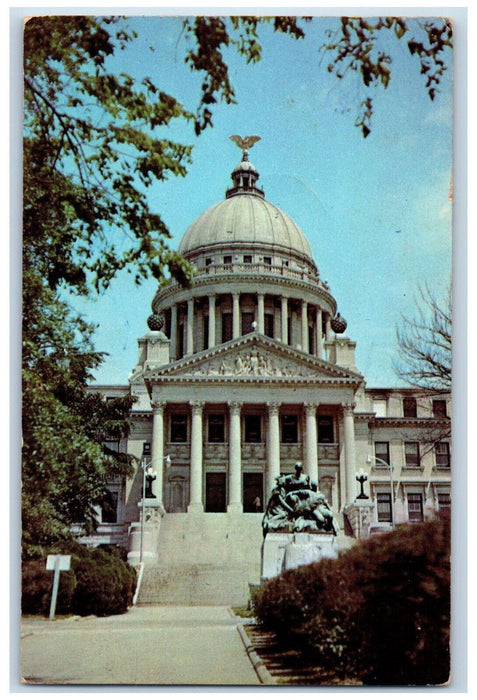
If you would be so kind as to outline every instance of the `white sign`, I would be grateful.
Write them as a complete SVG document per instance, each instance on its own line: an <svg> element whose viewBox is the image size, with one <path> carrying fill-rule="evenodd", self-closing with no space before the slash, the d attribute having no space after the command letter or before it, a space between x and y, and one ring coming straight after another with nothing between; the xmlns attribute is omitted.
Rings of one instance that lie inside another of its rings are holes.
<svg viewBox="0 0 477 700"><path fill-rule="evenodd" d="M51 554L47 556L46 570L52 570L67 571L70 569L71 561L71 555L59 555ZM59 559L58 566L57 565L57 559Z"/></svg>

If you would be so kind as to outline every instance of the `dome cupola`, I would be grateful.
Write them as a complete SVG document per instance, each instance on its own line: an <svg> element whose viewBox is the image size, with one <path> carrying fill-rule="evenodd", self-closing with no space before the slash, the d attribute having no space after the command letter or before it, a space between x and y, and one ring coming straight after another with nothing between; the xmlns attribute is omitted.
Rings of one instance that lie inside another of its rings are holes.
<svg viewBox="0 0 477 700"><path fill-rule="evenodd" d="M256 184L260 175L252 163L248 159L248 152L246 149L243 153L242 161L236 166L231 175L234 185L226 191L226 199L241 194L252 194L261 198L264 199L264 192L262 189L258 188Z"/></svg>
<svg viewBox="0 0 477 700"><path fill-rule="evenodd" d="M242 159L232 172L231 177L233 184L226 192L225 198L202 213L189 227L183 237L179 246L179 252L196 265L201 268L201 257L209 257L215 252L237 254L249 254L260 251L266 257L271 255L273 260L288 260L292 266L305 267L316 275L317 271L309 244L299 227L287 214L265 199L264 191L257 185L259 174L253 164L249 161L248 150L261 137L255 136L241 137L232 135L231 139L243 150Z"/></svg>

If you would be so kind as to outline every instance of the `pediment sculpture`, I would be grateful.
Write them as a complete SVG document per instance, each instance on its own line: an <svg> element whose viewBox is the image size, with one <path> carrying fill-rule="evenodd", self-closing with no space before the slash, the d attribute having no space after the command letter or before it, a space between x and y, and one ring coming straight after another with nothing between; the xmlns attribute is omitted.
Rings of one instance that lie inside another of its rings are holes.
<svg viewBox="0 0 477 700"><path fill-rule="evenodd" d="M309 377L317 374L311 369L294 362L287 362L269 353L258 350L253 350L236 354L235 356L225 356L202 364L190 370L190 374L204 376L230 376L239 377L243 376L262 377L298 376Z"/></svg>

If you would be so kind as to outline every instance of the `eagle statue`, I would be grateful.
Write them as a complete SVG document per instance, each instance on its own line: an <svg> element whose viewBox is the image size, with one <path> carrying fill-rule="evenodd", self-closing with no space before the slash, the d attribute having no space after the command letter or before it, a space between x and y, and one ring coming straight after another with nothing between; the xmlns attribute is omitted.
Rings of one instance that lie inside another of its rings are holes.
<svg viewBox="0 0 477 700"><path fill-rule="evenodd" d="M262 138L259 136L253 135L247 136L243 138L238 135L233 135L229 137L245 154L255 143Z"/></svg>

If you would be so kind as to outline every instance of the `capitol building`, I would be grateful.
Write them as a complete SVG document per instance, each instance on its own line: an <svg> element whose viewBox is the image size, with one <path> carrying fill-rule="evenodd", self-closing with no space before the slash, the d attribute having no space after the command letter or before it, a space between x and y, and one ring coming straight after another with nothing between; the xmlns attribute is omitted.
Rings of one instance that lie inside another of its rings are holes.
<svg viewBox="0 0 477 700"><path fill-rule="evenodd" d="M127 442L108 445L137 457L135 477L110 484L114 505L99 513L101 522L95 540L118 542L137 554L140 519L149 516L150 532L141 531L141 556L160 568L162 552L180 552L178 565L186 566L188 550L200 559L208 542L217 566L240 566L242 556L253 569L251 549L260 548L262 514L277 476L293 472L296 461L324 493L338 520L342 539L367 536L370 526L377 523L397 524L444 516L450 512L451 473L450 456L450 394L428 395L406 388L369 388L355 363L355 342L346 335L346 322L340 314L338 304L316 266L307 238L289 216L267 200L246 149L223 199L203 212L186 230L178 250L197 270L192 288L187 289L174 282L161 286L152 301L152 313L145 310L149 330L139 340L138 360L126 386L94 386L107 398L130 393L138 398L130 414L133 428ZM144 467L154 491L143 500ZM233 544L233 557L225 540Z"/></svg>

